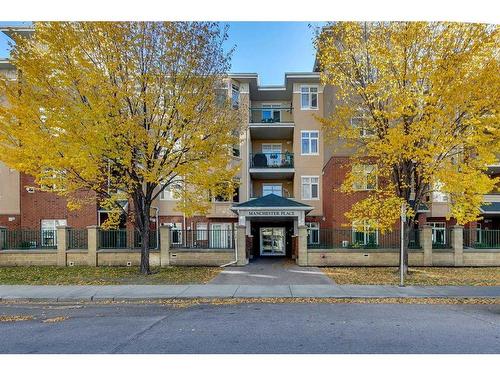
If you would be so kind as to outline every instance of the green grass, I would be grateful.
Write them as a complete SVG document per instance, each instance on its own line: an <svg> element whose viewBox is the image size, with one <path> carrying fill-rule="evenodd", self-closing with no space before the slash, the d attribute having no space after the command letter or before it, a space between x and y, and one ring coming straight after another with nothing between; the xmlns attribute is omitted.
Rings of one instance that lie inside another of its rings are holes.
<svg viewBox="0 0 500 375"><path fill-rule="evenodd" d="M180 267L152 268L152 275L143 275L139 273L138 267L90 267L84 266L66 267L44 266L17 266L15 267L0 267L0 284L7 284L12 285L17 284L40 285L108 285L131 284L203 284L208 282L222 270L218 267Z"/></svg>
<svg viewBox="0 0 500 375"><path fill-rule="evenodd" d="M487 286L496 286L500 285L500 267L410 267L408 275L405 280L406 285L438 286L442 285ZM399 283L399 273L397 267L326 267L321 270L338 284L395 285Z"/></svg>

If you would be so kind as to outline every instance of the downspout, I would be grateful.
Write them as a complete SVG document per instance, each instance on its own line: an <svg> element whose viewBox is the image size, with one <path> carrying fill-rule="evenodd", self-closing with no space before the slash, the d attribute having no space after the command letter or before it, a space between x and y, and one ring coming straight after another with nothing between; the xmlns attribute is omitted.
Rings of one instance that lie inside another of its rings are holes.
<svg viewBox="0 0 500 375"><path fill-rule="evenodd" d="M235 255L235 259L232 261L228 263L222 265L219 267L223 268L237 263L238 259L238 244L237 237L234 232L233 235L235 247L235 251L234 253Z"/></svg>

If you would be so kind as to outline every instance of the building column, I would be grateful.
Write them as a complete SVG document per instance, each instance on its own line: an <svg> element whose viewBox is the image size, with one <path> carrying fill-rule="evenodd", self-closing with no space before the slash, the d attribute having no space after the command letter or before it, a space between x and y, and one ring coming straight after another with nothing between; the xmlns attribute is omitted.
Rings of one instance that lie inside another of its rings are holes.
<svg viewBox="0 0 500 375"><path fill-rule="evenodd" d="M97 254L98 244L98 226L89 226L87 227L88 235L88 244L87 261L88 265L92 267L96 267L98 264Z"/></svg>
<svg viewBox="0 0 500 375"><path fill-rule="evenodd" d="M66 267L67 263L67 257L66 252L68 248L69 242L69 231L70 227L66 226L59 226L56 228L57 232L57 266L62 267Z"/></svg>
<svg viewBox="0 0 500 375"><path fill-rule="evenodd" d="M299 225L298 228L298 255L297 264L300 266L307 266L308 264L307 238L307 227L304 225Z"/></svg>
<svg viewBox="0 0 500 375"><path fill-rule="evenodd" d="M451 228L451 236L450 240L454 253L454 266L464 266L463 251L463 226L456 225Z"/></svg>
<svg viewBox="0 0 500 375"><path fill-rule="evenodd" d="M432 230L431 226L426 224L427 225L424 225L420 232L420 244L422 248L424 253L423 256L423 265L426 266L432 266Z"/></svg>
<svg viewBox="0 0 500 375"><path fill-rule="evenodd" d="M246 226L244 225L237 225L236 228L236 247L235 251L237 251L237 261L236 265L241 266L247 265L248 264L248 260L246 252Z"/></svg>
<svg viewBox="0 0 500 375"><path fill-rule="evenodd" d="M160 266L163 267L168 267L170 264L169 252L170 248L170 237L171 233L170 231L170 227L166 225L164 225L159 227L160 235Z"/></svg>
<svg viewBox="0 0 500 375"><path fill-rule="evenodd" d="M0 250L3 250L7 248L7 227L1 226L0 227Z"/></svg>

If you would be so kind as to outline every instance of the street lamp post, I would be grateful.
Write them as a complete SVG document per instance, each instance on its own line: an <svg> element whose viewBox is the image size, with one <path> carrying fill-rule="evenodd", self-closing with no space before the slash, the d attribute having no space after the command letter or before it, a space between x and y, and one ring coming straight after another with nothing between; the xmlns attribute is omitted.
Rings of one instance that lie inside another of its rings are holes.
<svg viewBox="0 0 500 375"><path fill-rule="evenodd" d="M406 204L403 202L401 206L400 221L400 287L404 287L404 224L406 221Z"/></svg>

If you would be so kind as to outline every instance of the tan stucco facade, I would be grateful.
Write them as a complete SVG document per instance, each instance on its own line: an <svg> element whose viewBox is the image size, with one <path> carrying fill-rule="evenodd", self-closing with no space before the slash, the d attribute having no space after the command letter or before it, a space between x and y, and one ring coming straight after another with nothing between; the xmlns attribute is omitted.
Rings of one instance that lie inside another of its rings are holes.
<svg viewBox="0 0 500 375"><path fill-rule="evenodd" d="M10 168L6 165L0 161L0 215L16 215L20 214L20 183L19 172L15 170Z"/></svg>

